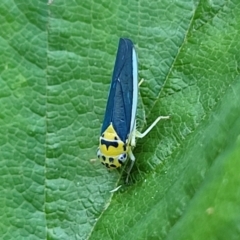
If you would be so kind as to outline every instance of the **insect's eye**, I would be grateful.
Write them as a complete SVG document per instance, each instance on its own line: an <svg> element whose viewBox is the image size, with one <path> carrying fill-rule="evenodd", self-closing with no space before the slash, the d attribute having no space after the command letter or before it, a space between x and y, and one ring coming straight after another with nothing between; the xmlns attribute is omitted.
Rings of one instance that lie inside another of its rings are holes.
<svg viewBox="0 0 240 240"><path fill-rule="evenodd" d="M100 158L101 154L99 147L97 150L97 157Z"/></svg>
<svg viewBox="0 0 240 240"><path fill-rule="evenodd" d="M124 163L125 162L127 158L127 155L128 154L124 153L120 155L119 156L118 158L119 162Z"/></svg>

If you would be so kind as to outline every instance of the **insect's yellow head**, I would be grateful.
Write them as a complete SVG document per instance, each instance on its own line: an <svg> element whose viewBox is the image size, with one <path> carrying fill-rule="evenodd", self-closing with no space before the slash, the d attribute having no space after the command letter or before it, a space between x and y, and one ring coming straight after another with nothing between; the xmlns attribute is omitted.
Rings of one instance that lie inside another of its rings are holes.
<svg viewBox="0 0 240 240"><path fill-rule="evenodd" d="M98 147L97 155L103 165L104 165L108 168L116 168L121 167L122 164L126 161L127 157L127 151L128 147L127 144L122 141L117 134L112 125L111 123L108 128L105 131L100 138L99 143L99 149Z"/></svg>

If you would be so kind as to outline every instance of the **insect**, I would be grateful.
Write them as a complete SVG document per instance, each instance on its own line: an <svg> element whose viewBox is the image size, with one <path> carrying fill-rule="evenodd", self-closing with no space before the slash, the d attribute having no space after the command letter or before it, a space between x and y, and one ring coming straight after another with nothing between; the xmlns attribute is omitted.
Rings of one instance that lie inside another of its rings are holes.
<svg viewBox="0 0 240 240"><path fill-rule="evenodd" d="M135 158L132 152L132 148L136 146L136 137L141 138L147 135L160 119L166 119L170 116L159 116L149 127L144 133L141 133L136 130L136 117L138 93L138 68L136 51L132 42L130 39L120 38L119 43L110 89L104 118L101 131L101 135L99 141L99 147L97 151L97 155L103 165L104 165L108 168L113 169L121 167L123 163L127 160L128 156L131 160L131 164L128 173L126 181L127 182L131 170L135 162Z"/></svg>

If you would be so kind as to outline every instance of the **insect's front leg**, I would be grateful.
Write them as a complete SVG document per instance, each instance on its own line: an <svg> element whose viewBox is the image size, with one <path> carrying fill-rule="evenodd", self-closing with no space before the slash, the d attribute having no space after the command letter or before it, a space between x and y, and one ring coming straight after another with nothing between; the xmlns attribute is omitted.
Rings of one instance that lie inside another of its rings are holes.
<svg viewBox="0 0 240 240"><path fill-rule="evenodd" d="M143 77L138 84L138 86L139 88L144 81Z"/></svg>

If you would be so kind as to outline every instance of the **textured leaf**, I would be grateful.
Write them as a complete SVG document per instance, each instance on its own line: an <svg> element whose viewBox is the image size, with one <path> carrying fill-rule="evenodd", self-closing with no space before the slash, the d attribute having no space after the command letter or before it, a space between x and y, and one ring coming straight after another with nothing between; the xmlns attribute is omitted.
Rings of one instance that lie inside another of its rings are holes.
<svg viewBox="0 0 240 240"><path fill-rule="evenodd" d="M184 239L239 239L240 233L239 217L240 195L239 161L240 155L240 65L240 4L238 0L190 1L135 1L81 1L39 1L3 0L0 4L0 90L0 239ZM143 139L138 140L134 153L137 160L132 172L129 186L124 184L126 174L125 170L107 172L95 158L99 134L104 113L119 37L130 37L136 45L139 63L139 78L145 79L140 89L138 124L140 130L144 130L160 115L170 115L171 119L162 121ZM123 186L115 193L109 192L119 185Z"/></svg>

